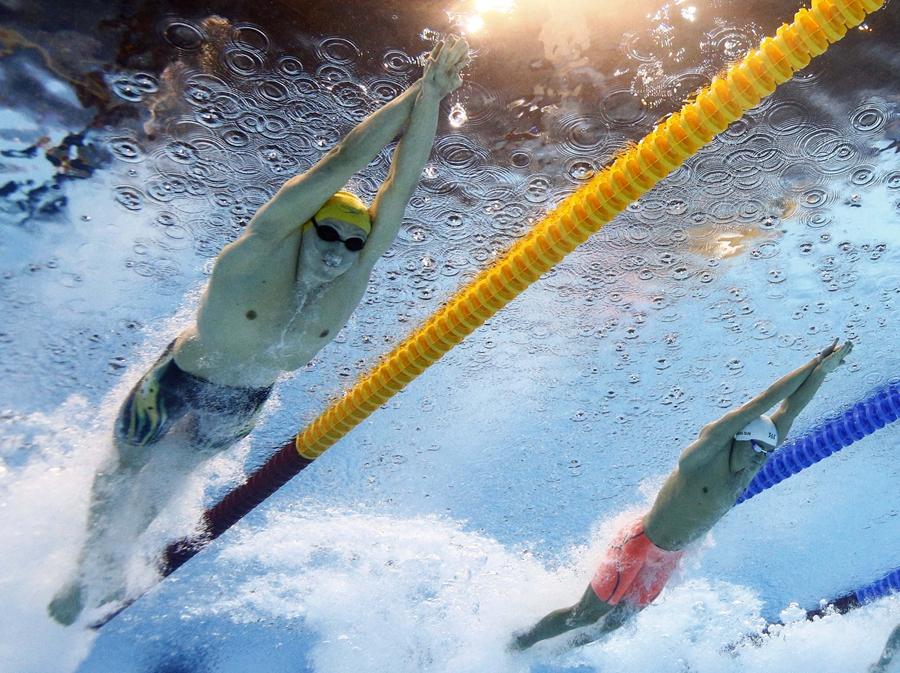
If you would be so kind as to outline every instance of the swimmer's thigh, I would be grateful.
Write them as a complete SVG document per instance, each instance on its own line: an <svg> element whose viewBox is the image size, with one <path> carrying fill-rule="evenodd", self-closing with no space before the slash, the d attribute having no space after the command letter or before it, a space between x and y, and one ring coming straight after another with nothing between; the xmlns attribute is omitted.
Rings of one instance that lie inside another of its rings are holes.
<svg viewBox="0 0 900 673"><path fill-rule="evenodd" d="M588 624L596 622L616 607L604 601L599 598L591 585L589 584L581 599L574 607L573 616L581 623Z"/></svg>

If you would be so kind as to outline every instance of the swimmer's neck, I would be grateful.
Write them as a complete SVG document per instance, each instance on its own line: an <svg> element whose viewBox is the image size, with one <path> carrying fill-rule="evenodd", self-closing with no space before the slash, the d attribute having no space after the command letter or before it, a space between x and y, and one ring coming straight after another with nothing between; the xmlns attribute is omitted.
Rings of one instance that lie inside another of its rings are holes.
<svg viewBox="0 0 900 673"><path fill-rule="evenodd" d="M303 304L307 298L320 296L335 279L331 278L324 278L301 270L297 274L294 286L296 295Z"/></svg>

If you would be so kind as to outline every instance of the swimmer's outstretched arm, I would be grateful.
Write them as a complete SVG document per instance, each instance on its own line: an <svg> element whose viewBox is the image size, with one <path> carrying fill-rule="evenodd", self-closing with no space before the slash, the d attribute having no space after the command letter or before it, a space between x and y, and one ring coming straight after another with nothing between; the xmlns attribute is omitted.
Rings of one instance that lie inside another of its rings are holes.
<svg viewBox="0 0 900 673"><path fill-rule="evenodd" d="M849 340L837 348L838 339L822 351L817 358L817 365L794 393L788 396L770 417L776 426L779 438L779 444L783 442L790 430L794 421L813 398L824 381L825 377L843 363L845 359L852 351L853 343Z"/></svg>
<svg viewBox="0 0 900 673"><path fill-rule="evenodd" d="M380 188L371 208L373 227L361 256L361 261L373 264L384 254L393 242L401 226L406 207L419 182L424 167L429 157L436 133L440 102L447 95L461 85L460 71L469 63L468 45L465 39L451 36L447 40L439 43L428 58L408 127L395 151L388 176Z"/></svg>
<svg viewBox="0 0 900 673"><path fill-rule="evenodd" d="M285 238L310 219L325 202L346 184L353 174L365 168L383 148L395 138L409 119L422 87L422 78L399 96L366 118L311 168L302 174L289 179L269 202L259 209L248 227L248 231L271 238Z"/></svg>
<svg viewBox="0 0 900 673"><path fill-rule="evenodd" d="M751 421L767 411L781 400L785 400L787 407L783 406L771 417L779 432L779 440L783 439L794 419L808 403L823 381L825 375L839 365L852 348L852 344L848 342L836 350L837 340L822 351L817 357L778 380L762 393L740 407L727 413L719 420L704 427L699 437L711 446L723 446L729 444L732 437ZM810 378L820 365L824 366L814 378ZM811 383L800 392L807 380ZM837 356L839 351L841 356L831 360L832 355ZM793 397L790 403L786 401Z"/></svg>

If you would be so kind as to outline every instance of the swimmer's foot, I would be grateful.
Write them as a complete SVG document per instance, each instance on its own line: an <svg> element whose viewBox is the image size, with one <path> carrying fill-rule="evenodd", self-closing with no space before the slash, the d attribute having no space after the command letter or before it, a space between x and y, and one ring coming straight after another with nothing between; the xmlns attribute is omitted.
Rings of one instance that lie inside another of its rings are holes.
<svg viewBox="0 0 900 673"><path fill-rule="evenodd" d="M529 648L533 643L528 642L526 637L528 633L527 631L518 631L512 634L514 635L506 648L508 652L519 652Z"/></svg>
<svg viewBox="0 0 900 673"><path fill-rule="evenodd" d="M82 585L77 581L73 581L61 588L47 607L48 613L55 621L64 626L69 626L76 621L84 608L84 594Z"/></svg>

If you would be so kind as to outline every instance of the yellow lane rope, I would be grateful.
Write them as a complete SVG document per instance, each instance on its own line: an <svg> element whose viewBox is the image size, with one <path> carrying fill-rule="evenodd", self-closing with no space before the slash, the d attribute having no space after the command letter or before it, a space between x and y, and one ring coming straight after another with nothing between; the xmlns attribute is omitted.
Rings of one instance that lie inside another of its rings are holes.
<svg viewBox="0 0 900 673"><path fill-rule="evenodd" d="M461 290L338 401L295 437L297 450L303 458L315 459L428 367L573 250L690 157L782 83L865 19L867 14L880 8L886 0L814 0L810 9L800 9L791 24L781 25L775 36L764 39L758 48L730 67L686 105L561 204L504 255Z"/></svg>

